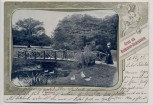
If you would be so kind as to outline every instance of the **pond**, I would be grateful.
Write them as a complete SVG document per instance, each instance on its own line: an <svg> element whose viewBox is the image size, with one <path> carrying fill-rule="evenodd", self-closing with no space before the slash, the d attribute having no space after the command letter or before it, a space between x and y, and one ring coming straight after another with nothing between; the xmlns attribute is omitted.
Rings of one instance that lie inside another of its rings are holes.
<svg viewBox="0 0 153 105"><path fill-rule="evenodd" d="M33 66L26 66L21 68L21 70L17 70L13 72L12 73L12 81L15 85L20 86L30 86L43 85L47 85L49 80L50 82L51 80L59 77L65 77L69 75L70 71L68 70L64 70L61 68L56 66L58 66L58 65L54 63L48 62L50 63L46 62L43 62L43 63Z"/></svg>

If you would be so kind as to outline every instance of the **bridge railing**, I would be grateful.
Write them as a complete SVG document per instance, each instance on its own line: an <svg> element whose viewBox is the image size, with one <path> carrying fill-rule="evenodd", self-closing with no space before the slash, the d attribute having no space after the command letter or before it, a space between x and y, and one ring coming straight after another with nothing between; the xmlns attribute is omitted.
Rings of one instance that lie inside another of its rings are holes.
<svg viewBox="0 0 153 105"><path fill-rule="evenodd" d="M45 49L35 49L31 48L27 49L29 48L25 49L27 48L23 48L21 49L14 49L14 58L18 58L33 59L53 59L58 60L69 59L73 59L74 57L73 51L59 50Z"/></svg>
<svg viewBox="0 0 153 105"><path fill-rule="evenodd" d="M75 60L78 53L79 52L68 50L60 50L46 49L38 48L40 49L36 48L17 48L19 49L14 49L14 58L18 58L31 59L35 60L39 59L43 59L47 60L51 59L56 60ZM101 55L105 56L105 54L101 52L95 51L90 52L92 53L99 59ZM80 52L80 54L83 53L85 52Z"/></svg>

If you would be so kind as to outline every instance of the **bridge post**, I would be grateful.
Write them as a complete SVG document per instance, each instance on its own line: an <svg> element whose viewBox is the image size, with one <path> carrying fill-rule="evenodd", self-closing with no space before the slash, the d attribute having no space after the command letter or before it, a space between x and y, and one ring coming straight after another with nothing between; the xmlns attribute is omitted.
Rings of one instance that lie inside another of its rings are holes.
<svg viewBox="0 0 153 105"><path fill-rule="evenodd" d="M63 56L62 59L65 59L65 51L61 51L63 52Z"/></svg>
<svg viewBox="0 0 153 105"><path fill-rule="evenodd" d="M67 59L67 50L64 50L63 53L63 59Z"/></svg>
<svg viewBox="0 0 153 105"><path fill-rule="evenodd" d="M21 57L20 56L19 51L17 51L17 58Z"/></svg>
<svg viewBox="0 0 153 105"><path fill-rule="evenodd" d="M43 51L44 59L45 61L45 51Z"/></svg>
<svg viewBox="0 0 153 105"><path fill-rule="evenodd" d="M37 54L36 56L36 50L34 53L34 57L35 61L36 59Z"/></svg>
<svg viewBox="0 0 153 105"><path fill-rule="evenodd" d="M55 62L57 60L57 56L56 51L54 51L55 55L54 54Z"/></svg>
<svg viewBox="0 0 153 105"><path fill-rule="evenodd" d="M27 59L27 53L26 52L28 51L25 51L25 59Z"/></svg>

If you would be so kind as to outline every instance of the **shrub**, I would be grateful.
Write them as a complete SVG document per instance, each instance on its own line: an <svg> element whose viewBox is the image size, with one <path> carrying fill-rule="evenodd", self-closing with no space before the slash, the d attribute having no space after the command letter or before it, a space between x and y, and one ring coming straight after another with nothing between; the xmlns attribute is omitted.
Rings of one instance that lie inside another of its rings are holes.
<svg viewBox="0 0 153 105"><path fill-rule="evenodd" d="M94 65L95 63L95 59L96 59L95 55L91 52L83 52L82 60L83 64L83 65L88 66Z"/></svg>
<svg viewBox="0 0 153 105"><path fill-rule="evenodd" d="M75 56L75 60L76 59L78 64L77 64L79 68L93 65L95 64L95 60L96 58L95 54L94 54L91 52L77 52Z"/></svg>

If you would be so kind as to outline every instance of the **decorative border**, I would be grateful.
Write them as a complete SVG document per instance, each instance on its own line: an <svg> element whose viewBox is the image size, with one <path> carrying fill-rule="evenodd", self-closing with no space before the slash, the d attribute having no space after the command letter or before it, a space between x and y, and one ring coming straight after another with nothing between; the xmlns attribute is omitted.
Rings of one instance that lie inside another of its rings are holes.
<svg viewBox="0 0 153 105"><path fill-rule="evenodd" d="M119 91L118 95L119 94L125 94L121 92L120 92L123 79L123 72L125 69L125 58L126 60L127 56L122 56L124 57L120 58L119 53L119 47L120 49L119 43L126 38L130 37L131 33L130 35L125 34L136 30L134 29L138 28L137 32L139 32L141 31L139 26L141 26L146 23L148 22L148 18L142 18L141 21L136 19L136 24L137 22L139 23L138 27L131 28L132 23L131 22L129 27L127 23L131 21L132 20L125 21L123 18L124 16L127 17L132 15L133 17L133 13L136 14L145 15L144 13L138 13L144 8L139 8L139 12L135 12L135 9L132 9L142 4L139 2L134 3L128 2L124 3L118 2L48 2L50 3L44 2L5 2L4 9L4 41L5 39L4 48L4 60L5 64L4 69L4 86L5 92L4 90L4 95L17 95L21 94L22 95L27 94L35 88L48 88L47 86L43 87L30 87L18 88L11 84L9 79L7 78L10 77L10 73L12 60L11 55L13 54L11 53L12 49L11 29L11 18L13 11L20 8L21 9L43 9L47 10L52 9L50 10L66 9L64 10L73 9L86 9L90 10L109 9L115 10L118 13L119 17L119 28L117 40L118 42L118 54L117 52L118 61L119 79L118 84L111 88L89 87L85 87L87 88L91 88L91 91L100 91L103 93L102 94L107 91L109 95L110 94L114 94L115 90L117 92ZM131 55L136 51L132 51L133 52L127 55L129 56ZM143 4L146 6L149 4L146 2ZM124 28L123 25L128 26L128 28ZM143 45L145 46L148 45L148 41L147 43ZM125 9L128 7L129 5L129 9ZM138 49L140 49L144 46L140 46L142 47ZM78 87L81 88L85 88L83 87ZM125 33L124 35L121 33ZM68 88L70 87L66 87L64 88ZM133 18L135 18L135 15L134 16ZM121 8L122 6L122 10Z"/></svg>

